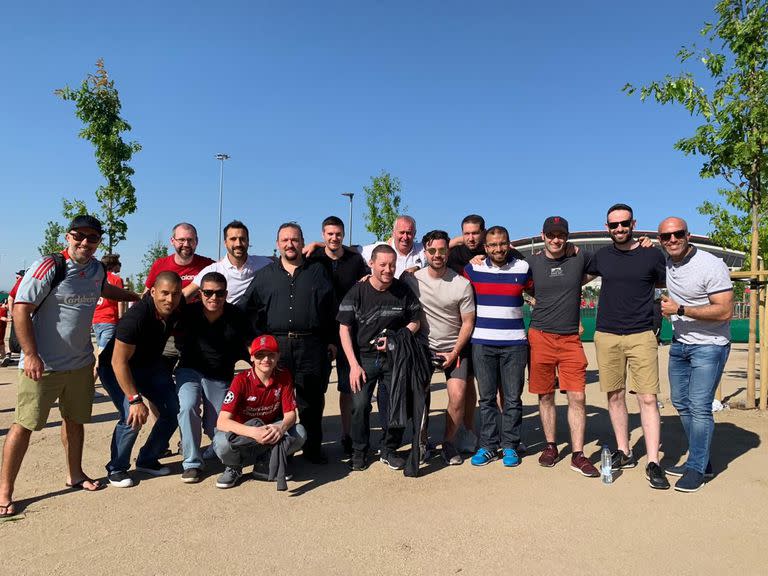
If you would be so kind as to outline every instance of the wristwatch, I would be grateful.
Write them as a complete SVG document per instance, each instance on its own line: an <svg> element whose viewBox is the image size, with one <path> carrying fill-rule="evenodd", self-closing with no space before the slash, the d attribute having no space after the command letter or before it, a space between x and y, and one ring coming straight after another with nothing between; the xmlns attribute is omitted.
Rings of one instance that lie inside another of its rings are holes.
<svg viewBox="0 0 768 576"><path fill-rule="evenodd" d="M679 316L685 316L685 307L682 305L680 305L677 310L676 315Z"/></svg>
<svg viewBox="0 0 768 576"><path fill-rule="evenodd" d="M137 394L130 396L128 396L128 399L129 405L134 405L138 404L143 403L143 398L141 394L137 392Z"/></svg>

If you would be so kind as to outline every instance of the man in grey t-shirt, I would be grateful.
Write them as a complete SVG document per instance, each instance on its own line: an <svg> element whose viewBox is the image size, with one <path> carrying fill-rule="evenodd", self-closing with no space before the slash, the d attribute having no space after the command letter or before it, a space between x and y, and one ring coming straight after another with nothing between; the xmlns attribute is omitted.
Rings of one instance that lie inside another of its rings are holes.
<svg viewBox="0 0 768 576"><path fill-rule="evenodd" d="M529 391L539 396L539 410L546 441L546 445L539 458L539 464L545 467L553 467L560 457L556 441L555 371L558 371L560 389L567 394L572 451L571 468L587 477L598 477L599 473L583 452L586 417L585 402L585 389L587 361L579 335L581 289L587 263L583 251L567 257L565 252L569 231L567 221L558 215L545 219L541 236L546 249L527 260L532 272L535 300L528 337L530 348Z"/></svg>
<svg viewBox="0 0 768 576"><path fill-rule="evenodd" d="M722 260L691 245L686 221L670 216L659 225L659 240L667 253L666 268L666 281L669 297L662 297L662 314L671 319L674 335L670 351L668 369L672 403L678 411L689 443L688 458L684 466L667 468L667 474L681 477L675 485L675 491L695 492L703 485L706 475L712 472L709 461L714 425L711 407L730 349L730 322L733 306L733 291L728 268Z"/></svg>
<svg viewBox="0 0 768 576"><path fill-rule="evenodd" d="M3 463L0 472L0 518L16 514L12 500L14 485L33 430L40 430L45 426L50 410L57 399L62 418L62 434L68 465L67 486L90 491L96 490L101 486L82 471L82 454L84 438L84 424L90 420L94 390L93 371L94 358L90 335L91 323L99 296L120 301L139 299L137 295L104 282L104 267L92 257L101 240L102 228L98 220L90 216L78 216L71 223L66 238L68 246L63 252L65 270L63 279L54 286L58 266L52 254L33 263L19 286L13 311L13 318L22 350L15 421L9 429L3 450Z"/></svg>
<svg viewBox="0 0 768 576"><path fill-rule="evenodd" d="M441 367L445 373L448 396L445 430L442 446L442 456L448 465L459 465L464 461L454 445L454 438L459 427L463 421L468 430L473 429L473 421L466 416L465 405L468 373L471 367L471 360L467 350L475 319L475 304L473 292L470 282L446 266L450 239L445 231L435 230L426 234L423 239L428 266L412 274L405 274L401 277L419 299L422 311L420 332L428 338L430 350L435 357L442 359ZM422 443L426 446L426 420L422 432Z"/></svg>

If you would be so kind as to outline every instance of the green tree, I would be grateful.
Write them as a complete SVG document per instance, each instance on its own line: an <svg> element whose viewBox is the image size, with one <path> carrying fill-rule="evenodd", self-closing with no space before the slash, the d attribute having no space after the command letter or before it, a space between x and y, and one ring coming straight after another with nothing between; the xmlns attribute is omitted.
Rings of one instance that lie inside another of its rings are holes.
<svg viewBox="0 0 768 576"><path fill-rule="evenodd" d="M124 218L135 212L137 207L135 189L131 181L134 170L129 164L133 154L141 150L141 146L136 142L125 142L120 134L131 130L130 125L120 116L121 106L118 92L104 67L103 60L98 59L95 74L89 74L77 90L66 87L55 91L56 95L65 100L75 102L76 116L85 124L78 136L93 143L98 167L106 181L106 185L99 186L95 193L100 209L93 212L103 223L106 238L104 244L107 253L113 253L116 245L126 237L127 225ZM72 204L85 204L76 200Z"/></svg>
<svg viewBox="0 0 768 576"><path fill-rule="evenodd" d="M152 265L157 259L168 256L168 246L158 238L148 246L148 248L143 257L142 262L143 270L134 276L132 282L135 282L135 286L138 290L139 294L143 289L143 287Z"/></svg>
<svg viewBox="0 0 768 576"><path fill-rule="evenodd" d="M707 88L697 83L692 73L686 72L643 86L639 91L642 100L652 97L661 104L680 103L693 115L702 117L704 122L692 136L678 140L673 146L687 155L699 155L705 158L699 173L702 178L721 178L728 186L718 190L726 205L705 201L699 208L699 212L709 216L714 240L723 246L752 253L750 261L760 252L768 251L768 227L759 224L760 216L767 213L766 183L768 178L768 7L765 0L720 0L715 9L720 19L714 24L706 24L700 32L710 46L718 45L721 52L695 46L682 48L677 55L682 63L699 61L712 79ZM631 95L637 89L628 83L623 89Z"/></svg>
<svg viewBox="0 0 768 576"><path fill-rule="evenodd" d="M43 243L38 246L39 253L43 256L64 250L67 246L64 240L64 236L67 232L66 228L57 222L53 221L49 221L45 230L44 233Z"/></svg>
<svg viewBox="0 0 768 576"><path fill-rule="evenodd" d="M366 229L375 235L376 239L380 241L387 239L391 234L395 220L399 214L401 202L401 186L400 181L397 177L393 177L387 172L382 170L379 175L371 178L371 185L363 187L366 197L367 212L365 216Z"/></svg>

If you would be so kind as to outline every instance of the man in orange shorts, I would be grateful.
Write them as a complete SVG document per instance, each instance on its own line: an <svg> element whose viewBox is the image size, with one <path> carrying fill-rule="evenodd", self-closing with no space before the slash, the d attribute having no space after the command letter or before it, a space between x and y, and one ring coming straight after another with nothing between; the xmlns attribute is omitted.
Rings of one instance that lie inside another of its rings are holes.
<svg viewBox="0 0 768 576"><path fill-rule="evenodd" d="M587 361L579 336L581 287L589 257L581 251L568 257L565 252L569 232L567 221L558 215L545 219L541 236L545 246L544 251L527 259L532 272L535 300L528 335L530 350L529 377L529 391L539 396L539 408L546 444L539 458L539 464L545 467L553 467L560 457L556 441L555 373L557 369L560 390L567 394L569 423L572 449L571 468L587 477L596 477L600 474L583 452L586 417L585 402L585 386Z"/></svg>

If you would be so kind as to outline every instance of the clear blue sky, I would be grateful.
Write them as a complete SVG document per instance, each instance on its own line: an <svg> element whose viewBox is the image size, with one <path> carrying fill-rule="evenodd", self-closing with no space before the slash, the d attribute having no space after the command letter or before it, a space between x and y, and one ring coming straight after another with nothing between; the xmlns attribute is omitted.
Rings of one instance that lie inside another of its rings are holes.
<svg viewBox="0 0 768 576"><path fill-rule="evenodd" d="M619 91L625 82L643 83L682 70L674 55L681 45L696 41L703 22L714 20L714 0L622 2L422 1L310 0L286 2L44 2L29 0L5 5L0 31L4 80L0 98L0 188L4 201L0 247L0 288L9 287L15 270L35 260L46 221L60 218L61 197L79 197L95 205L93 191L102 183L90 144L76 137L80 128L72 104L55 98L52 91L67 84L76 88L101 56L121 95L124 116L144 149L133 160L139 211L128 219L129 237L117 247L123 258L123 275L135 273L150 241L169 238L171 225L184 219L197 225L202 239L197 252L216 257L219 151L232 155L225 168L224 222L239 217L250 227L253 253L271 254L277 225L286 220L300 221L308 238L318 238L321 219L332 213L348 219L347 191L355 191L354 243L373 240L363 229L363 186L383 168L401 179L408 211L417 219L419 234L438 227L458 234L461 217L473 211L485 215L488 224L506 224L513 238L537 234L546 215L559 214L570 220L572 230L601 229L607 207L618 200L634 205L639 229L654 229L663 217L673 214L687 218L694 233L707 234L710 225L695 209L704 199L716 199L717 183L698 179L699 159L685 157L671 146L701 123L681 109L642 102Z"/></svg>

